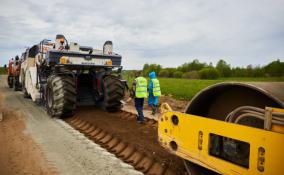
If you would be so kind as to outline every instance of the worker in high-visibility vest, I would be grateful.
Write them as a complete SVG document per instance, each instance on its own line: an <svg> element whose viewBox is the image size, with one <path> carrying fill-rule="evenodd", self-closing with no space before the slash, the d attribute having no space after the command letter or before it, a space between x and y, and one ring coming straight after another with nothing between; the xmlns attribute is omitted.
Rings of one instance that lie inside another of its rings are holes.
<svg viewBox="0 0 284 175"><path fill-rule="evenodd" d="M152 113L154 116L157 111L158 101L158 97L161 96L161 92L159 80L156 77L156 73L153 71L149 73L150 82L149 83L149 89L148 87L149 93L148 104L152 109Z"/></svg>
<svg viewBox="0 0 284 175"><path fill-rule="evenodd" d="M142 124L144 121L143 107L144 103L144 98L147 98L148 94L147 93L147 79L141 76L141 72L137 72L136 75L136 77L132 85L133 94L135 103L135 107L137 111L138 115L137 116L137 122L140 124Z"/></svg>

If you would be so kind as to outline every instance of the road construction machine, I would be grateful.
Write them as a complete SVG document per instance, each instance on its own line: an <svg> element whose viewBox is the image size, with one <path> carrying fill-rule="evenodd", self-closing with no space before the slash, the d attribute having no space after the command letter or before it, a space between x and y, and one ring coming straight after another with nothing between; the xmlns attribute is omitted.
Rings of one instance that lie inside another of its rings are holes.
<svg viewBox="0 0 284 175"><path fill-rule="evenodd" d="M113 45L111 41L106 41L103 46L103 50L94 49L88 46L81 46L77 43L67 41L64 35L57 35L54 43L46 39L29 48L23 53L23 62L21 66L20 81L23 86L23 90L25 97L31 97L32 100L45 106L48 114L54 117L63 117L72 116L79 105L96 105L101 107L107 111L112 112L122 109L122 99L124 95L125 86L126 82L121 79L121 72L122 68L121 63L122 56L113 52Z"/></svg>
<svg viewBox="0 0 284 175"><path fill-rule="evenodd" d="M284 174L284 104L284 82L274 83L247 83L229 82L214 85L204 89L200 92L192 99L184 112L173 111L168 104L162 104L161 108L162 114L159 118L158 125L158 139L160 144L167 150L183 159L186 169L190 175L210 174L243 175L277 175Z"/></svg>
<svg viewBox="0 0 284 175"><path fill-rule="evenodd" d="M8 76L7 77L7 83L10 88L14 88L15 91L21 90L21 85L19 81L19 78L21 66L21 61L17 55L14 60L12 57L9 61L7 69Z"/></svg>

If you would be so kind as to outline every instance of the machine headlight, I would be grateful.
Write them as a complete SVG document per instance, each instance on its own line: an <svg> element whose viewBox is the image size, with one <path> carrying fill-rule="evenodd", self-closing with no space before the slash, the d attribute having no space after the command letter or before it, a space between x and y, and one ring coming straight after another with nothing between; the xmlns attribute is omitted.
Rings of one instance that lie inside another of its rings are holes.
<svg viewBox="0 0 284 175"><path fill-rule="evenodd" d="M112 63L112 60L107 60L109 61L106 61L105 65L110 65L111 67Z"/></svg>
<svg viewBox="0 0 284 175"><path fill-rule="evenodd" d="M68 62L68 57L62 56L60 59L60 64L67 64Z"/></svg>

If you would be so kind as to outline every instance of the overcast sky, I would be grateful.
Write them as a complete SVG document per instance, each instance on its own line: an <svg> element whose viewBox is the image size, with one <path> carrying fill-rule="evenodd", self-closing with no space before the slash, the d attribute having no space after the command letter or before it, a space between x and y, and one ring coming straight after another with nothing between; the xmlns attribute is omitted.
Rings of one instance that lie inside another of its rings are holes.
<svg viewBox="0 0 284 175"><path fill-rule="evenodd" d="M197 58L202 61L215 64L221 57L234 66L257 65L263 65L275 59L284 60L284 0L102 0L64 0L56 1L50 0L46 1L34 0L0 0L0 65L4 64L12 57L23 52L26 47L36 43L45 38L54 39L56 34L60 33L65 35L68 40L101 49L105 40L112 40L114 44L114 51L123 56L123 65L125 69L141 69L144 63L158 63L165 67L174 67Z"/></svg>

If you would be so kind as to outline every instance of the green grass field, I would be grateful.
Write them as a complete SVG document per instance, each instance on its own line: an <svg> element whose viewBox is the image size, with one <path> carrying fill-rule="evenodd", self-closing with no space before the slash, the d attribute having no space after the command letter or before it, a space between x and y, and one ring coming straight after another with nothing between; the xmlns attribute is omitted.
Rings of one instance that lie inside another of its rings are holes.
<svg viewBox="0 0 284 175"><path fill-rule="evenodd" d="M284 77L280 77L282 78L226 78L215 80L194 80L184 79L164 78L160 78L161 89L163 94L168 95L172 95L173 97L178 99L189 100L198 92L204 88L217 83L229 81L248 82L267 82L280 81L284 81Z"/></svg>
<svg viewBox="0 0 284 175"><path fill-rule="evenodd" d="M279 82L280 81L284 82L284 77L268 78L249 78L251 77L245 78L238 78L232 77L234 78L223 78L215 80L194 80L186 79L166 78L159 78L162 92L162 94L166 95L171 96L174 98L184 100L189 100L198 92L204 88L217 83L229 81L248 82L271 82L275 81ZM128 79L128 83L131 84L132 80Z"/></svg>
<svg viewBox="0 0 284 175"><path fill-rule="evenodd" d="M7 74L7 70L3 67L0 67L0 75L3 74Z"/></svg>

